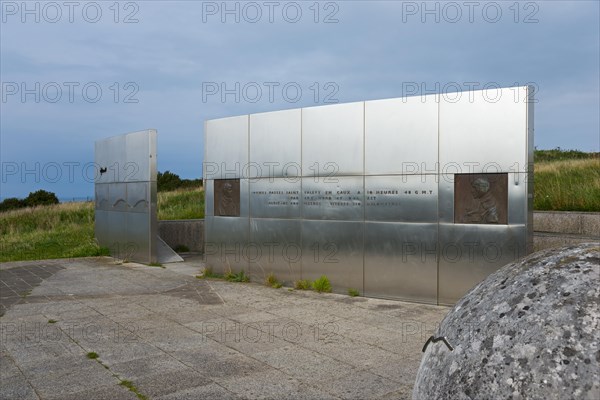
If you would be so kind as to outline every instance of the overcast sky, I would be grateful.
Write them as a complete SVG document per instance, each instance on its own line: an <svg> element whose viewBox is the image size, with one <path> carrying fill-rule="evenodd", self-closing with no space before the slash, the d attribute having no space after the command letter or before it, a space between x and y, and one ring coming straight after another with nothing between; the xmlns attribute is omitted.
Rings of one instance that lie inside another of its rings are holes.
<svg viewBox="0 0 600 400"><path fill-rule="evenodd" d="M85 166L93 160L94 140L151 127L158 130L158 170L170 170L185 178L201 177L204 120L228 116L341 102L347 102L462 89L532 84L536 88L535 145L541 149L560 148L599 151L600 68L599 1L497 2L424 2L378 1L296 2L230 2L154 1L41 2L1 1L1 73L2 89L0 154L2 166L1 197L23 197L37 188L53 191L61 198L93 196L93 170Z"/></svg>

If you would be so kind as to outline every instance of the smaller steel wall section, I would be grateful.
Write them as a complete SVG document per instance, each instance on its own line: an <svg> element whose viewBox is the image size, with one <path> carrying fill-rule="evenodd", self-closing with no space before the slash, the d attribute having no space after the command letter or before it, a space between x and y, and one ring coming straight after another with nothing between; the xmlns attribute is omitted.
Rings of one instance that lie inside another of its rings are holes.
<svg viewBox="0 0 600 400"><path fill-rule="evenodd" d="M156 182L157 173L156 166L156 144L157 134L156 130L150 129L100 140L95 143L95 162L96 168L95 191L95 234L100 246L109 248L113 257L146 263L157 262L157 238L156 195L157 191Z"/></svg>
<svg viewBox="0 0 600 400"><path fill-rule="evenodd" d="M271 272L286 283L328 275L335 291L345 293L350 287L370 296L439 304L452 304L476 284L501 266L530 252L532 247L532 227L533 99L530 87L515 87L488 91L461 92L450 96L432 95L371 101L271 112L206 121L204 168L206 195L205 253L207 262L217 271L244 271L259 281Z"/></svg>

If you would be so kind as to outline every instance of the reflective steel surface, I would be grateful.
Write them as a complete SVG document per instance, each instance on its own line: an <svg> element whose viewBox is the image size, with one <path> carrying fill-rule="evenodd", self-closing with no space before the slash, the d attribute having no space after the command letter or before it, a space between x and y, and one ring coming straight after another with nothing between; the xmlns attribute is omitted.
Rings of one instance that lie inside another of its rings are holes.
<svg viewBox="0 0 600 400"><path fill-rule="evenodd" d="M109 248L112 256L117 258L146 263L161 262L165 259L182 261L180 257L168 248L157 253L157 245L156 188L156 146L157 132L152 129L109 138L95 142L95 164L97 172L95 182L95 235L100 246Z"/></svg>
<svg viewBox="0 0 600 400"><path fill-rule="evenodd" d="M533 190L533 107L528 86L495 90L463 92L445 96L433 95L342 104L248 115L205 122L206 259L218 271L244 269L253 279L262 280L270 271L280 280L289 283L299 279L313 280L324 274L329 278L335 291L345 293L351 287L368 296L391 298L428 303L452 304L486 276L503 265L531 251ZM214 199L215 179L240 179L240 217L216 217ZM457 185L460 174L478 174L471 179Z"/></svg>

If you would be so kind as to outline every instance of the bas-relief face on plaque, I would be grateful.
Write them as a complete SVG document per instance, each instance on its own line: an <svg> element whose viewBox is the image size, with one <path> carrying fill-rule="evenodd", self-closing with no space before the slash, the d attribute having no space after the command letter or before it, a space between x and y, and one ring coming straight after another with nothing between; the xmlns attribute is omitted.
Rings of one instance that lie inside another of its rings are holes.
<svg viewBox="0 0 600 400"><path fill-rule="evenodd" d="M240 217L240 179L220 179L218 180L214 180L214 216L223 216Z"/></svg>
<svg viewBox="0 0 600 400"><path fill-rule="evenodd" d="M508 218L508 173L491 173L489 174L458 174L454 175L454 222L466 224L507 224Z"/></svg>

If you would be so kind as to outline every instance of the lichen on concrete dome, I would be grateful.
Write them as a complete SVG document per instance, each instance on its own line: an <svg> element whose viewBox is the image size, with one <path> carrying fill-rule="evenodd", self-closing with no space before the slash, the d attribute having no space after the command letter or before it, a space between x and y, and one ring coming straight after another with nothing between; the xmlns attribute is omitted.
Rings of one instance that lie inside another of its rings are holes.
<svg viewBox="0 0 600 400"><path fill-rule="evenodd" d="M434 336L444 336L453 347L453 352L441 341L429 344L422 359L413 391L413 399L487 399L498 398L529 399L600 399L600 332L599 328L600 314L600 244L596 242L538 252L518 261L505 266L481 282L459 301L443 320Z"/></svg>

